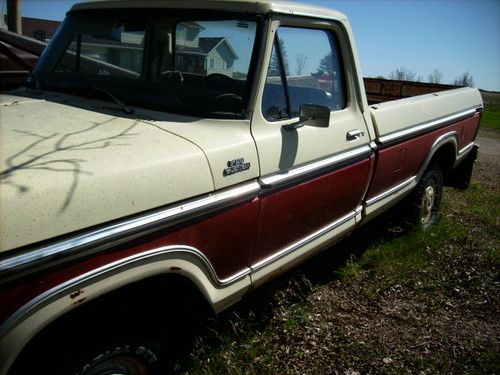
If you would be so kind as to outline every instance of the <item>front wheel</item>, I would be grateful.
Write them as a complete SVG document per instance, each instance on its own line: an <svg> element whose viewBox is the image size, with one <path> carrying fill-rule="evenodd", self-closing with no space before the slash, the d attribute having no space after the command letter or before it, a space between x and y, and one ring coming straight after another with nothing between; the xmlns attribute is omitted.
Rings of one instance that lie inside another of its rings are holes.
<svg viewBox="0 0 500 375"><path fill-rule="evenodd" d="M137 345L124 344L120 345L111 345L96 352L85 360L74 366L70 372L66 368L61 374L98 375L107 375L111 374L128 375L150 375L158 373L158 353L154 348L147 345Z"/></svg>
<svg viewBox="0 0 500 375"><path fill-rule="evenodd" d="M443 186L443 175L440 166L434 162L426 170L410 200L410 221L414 224L419 225L424 229L429 227L434 224L437 218L442 196Z"/></svg>

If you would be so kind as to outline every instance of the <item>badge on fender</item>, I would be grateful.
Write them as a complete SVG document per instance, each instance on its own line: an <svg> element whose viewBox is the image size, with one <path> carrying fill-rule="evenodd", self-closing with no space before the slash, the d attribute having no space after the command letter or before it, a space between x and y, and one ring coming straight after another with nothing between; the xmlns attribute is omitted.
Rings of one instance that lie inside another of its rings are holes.
<svg viewBox="0 0 500 375"><path fill-rule="evenodd" d="M231 160L227 162L227 168L223 170L223 177L227 176L244 171L249 169L251 165L250 162L245 162L244 158L241 158L237 159Z"/></svg>

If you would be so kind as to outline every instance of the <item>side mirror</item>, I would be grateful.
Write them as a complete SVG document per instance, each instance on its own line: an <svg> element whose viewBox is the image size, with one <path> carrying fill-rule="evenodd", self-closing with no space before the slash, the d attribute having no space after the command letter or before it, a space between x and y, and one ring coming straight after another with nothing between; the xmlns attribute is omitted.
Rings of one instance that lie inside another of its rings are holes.
<svg viewBox="0 0 500 375"><path fill-rule="evenodd" d="M299 121L296 123L283 126L285 130L297 129L305 125L309 126L325 128L329 127L330 119L330 115L331 111L329 107L320 105L310 104L301 104L299 112Z"/></svg>

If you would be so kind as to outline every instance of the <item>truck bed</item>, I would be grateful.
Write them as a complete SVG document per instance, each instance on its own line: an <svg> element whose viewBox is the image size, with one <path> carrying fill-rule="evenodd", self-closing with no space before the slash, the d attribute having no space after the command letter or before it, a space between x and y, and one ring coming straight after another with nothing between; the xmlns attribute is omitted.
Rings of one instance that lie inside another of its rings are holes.
<svg viewBox="0 0 500 375"><path fill-rule="evenodd" d="M395 141L408 135L415 135L422 131L426 131L447 121L451 123L459 120L465 116L470 115L470 111L474 112L478 107L482 106L482 102L480 94L477 89L467 88L462 88L423 95L385 102L370 106L370 112L379 143L384 143Z"/></svg>

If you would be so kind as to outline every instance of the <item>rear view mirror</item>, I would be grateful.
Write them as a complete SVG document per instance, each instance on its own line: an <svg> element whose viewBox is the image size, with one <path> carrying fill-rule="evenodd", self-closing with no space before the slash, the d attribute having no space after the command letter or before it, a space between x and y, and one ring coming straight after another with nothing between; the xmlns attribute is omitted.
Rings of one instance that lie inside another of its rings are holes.
<svg viewBox="0 0 500 375"><path fill-rule="evenodd" d="M295 123L282 126L286 130L297 129L306 125L308 126L325 128L329 127L330 117L330 108L325 106L312 104L301 104L299 112L299 121Z"/></svg>

